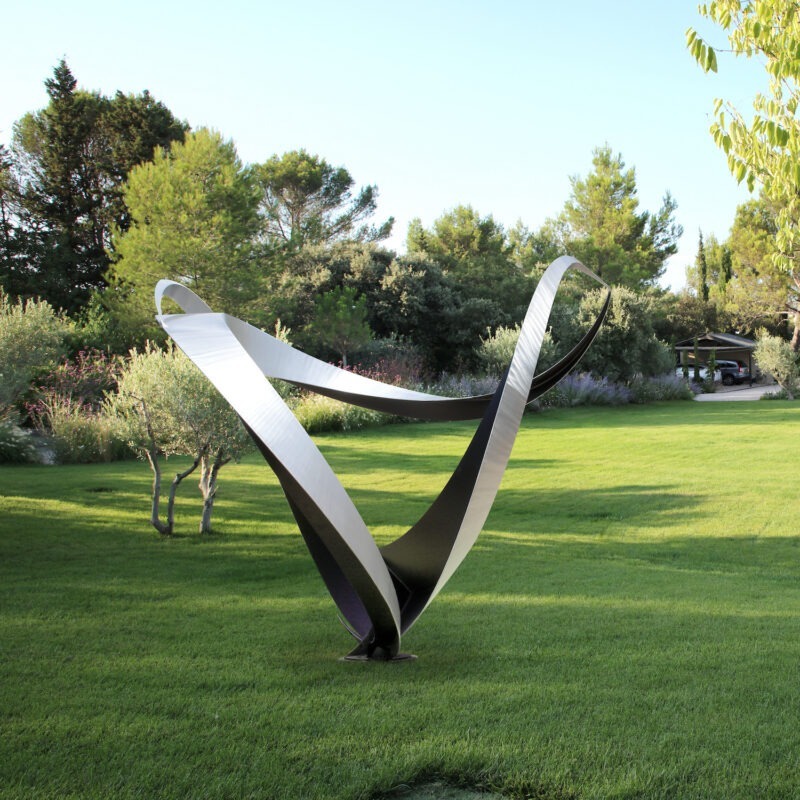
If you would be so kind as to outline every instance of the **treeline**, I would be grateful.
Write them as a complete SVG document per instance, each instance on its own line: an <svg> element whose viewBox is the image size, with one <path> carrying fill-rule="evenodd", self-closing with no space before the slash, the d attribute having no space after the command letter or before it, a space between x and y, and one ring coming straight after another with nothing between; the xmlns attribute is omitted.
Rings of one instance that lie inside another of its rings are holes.
<svg viewBox="0 0 800 800"><path fill-rule="evenodd" d="M510 230L467 206L448 210L428 229L415 219L408 228L406 255L398 256L380 244L391 234L393 219L374 223L378 194L376 186L358 188L347 170L301 150L273 156L261 164L243 165L233 144L209 129L192 130L150 94L106 96L82 90L63 60L45 83L50 101L45 109L25 115L15 126L10 148L3 148L0 184L0 285L11 299L40 297L78 322L78 343L121 352L161 335L152 322L152 287L160 277L185 281L212 305L272 329L279 319L296 344L321 356L346 361L399 349L415 353L426 370L437 372L475 367L476 344L490 332L519 323L543 266L565 251L575 254L608 281L641 292L653 288L680 235L669 194L657 213L639 211L634 171L606 146L595 151L593 174L572 180L572 195L560 216L533 232L520 223Z"/></svg>
<svg viewBox="0 0 800 800"><path fill-rule="evenodd" d="M481 340L502 336L519 324L542 269L559 254L571 253L618 289L615 305L588 366L600 375L625 381L635 374L658 374L670 366L669 343L725 321L740 323L729 302L742 270L742 249L728 248L725 264L705 274L725 275L726 301L694 280L691 291L676 295L656 287L683 231L675 220L676 203L667 191L657 212L639 209L635 172L607 144L594 150L592 172L571 178L571 193L560 213L533 231L520 222L509 229L467 205L448 210L428 228L415 218L407 230L406 253L399 256L382 244L392 231L393 219L375 221L378 193L376 186L358 187L348 171L302 150L276 155L259 164L243 164L232 142L207 129L193 130L150 94L106 96L82 90L63 60L46 82L48 106L16 122L10 147L0 150L0 286L11 299L39 298L66 312L74 323L74 349L93 347L117 353L163 338L153 319L152 289L159 278L175 278L193 288L215 309L228 311L271 331L277 327L297 345L318 356L347 363L371 363L400 354L428 374L481 370ZM568 288L549 330L555 352L572 344L596 299L577 278ZM748 317L750 329L764 320L764 309ZM713 247L706 261L716 265Z"/></svg>

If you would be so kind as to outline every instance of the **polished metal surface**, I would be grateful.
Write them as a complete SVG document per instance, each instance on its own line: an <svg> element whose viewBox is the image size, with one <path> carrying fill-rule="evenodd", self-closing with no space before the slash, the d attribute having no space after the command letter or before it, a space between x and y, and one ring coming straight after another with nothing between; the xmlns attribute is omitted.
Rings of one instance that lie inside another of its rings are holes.
<svg viewBox="0 0 800 800"><path fill-rule="evenodd" d="M400 640L449 579L477 539L497 493L527 403L557 383L576 365L600 328L608 307L610 291L599 317L577 345L553 367L535 377L535 371L547 323L560 281L570 268L603 282L577 261L565 255L551 264L543 275L530 303L510 366L494 394L463 398L447 398L387 385L322 362L229 315L214 312L188 288L172 281L160 281L156 288L157 319L181 349L200 368L235 409L279 479L310 552L338 608L359 643L350 656L354 658L380 660L398 659ZM448 420L481 418L481 423L451 479L421 519L408 532L384 548L378 548L353 503L325 459L265 376L284 380L301 387L360 406L422 419ZM162 314L162 298L171 298L184 310L184 314Z"/></svg>

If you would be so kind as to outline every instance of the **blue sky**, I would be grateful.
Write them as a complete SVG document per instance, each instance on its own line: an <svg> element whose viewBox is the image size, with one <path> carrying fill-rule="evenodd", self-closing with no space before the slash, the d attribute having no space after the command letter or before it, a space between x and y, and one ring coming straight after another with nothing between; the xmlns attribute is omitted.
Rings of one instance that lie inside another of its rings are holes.
<svg viewBox="0 0 800 800"><path fill-rule="evenodd" d="M426 226L454 205L467 204L509 227L520 219L532 230L559 213L570 193L569 176L588 174L593 148L607 143L636 169L641 209L657 210L667 189L678 202L677 220L686 228L678 254L670 260L663 284L679 289L696 250L698 230L726 238L737 205L750 196L730 175L708 132L714 97L730 98L744 111L765 79L757 62L722 60L719 75L706 75L693 63L684 46L684 30L691 24L710 34L712 42L724 44L723 36L702 24L695 0L574 0L567 3L514 0L406 0L402 2L309 0L211 3L30 0L3 9L4 34L0 60L4 82L0 111L0 142L9 143L14 120L47 104L43 82L64 56L82 87L108 93L149 91L193 127L210 126L235 142L244 161L259 162L276 153L303 148L349 170L359 186L372 182L379 187L379 219L397 218L391 246L402 252L409 220L419 216Z"/></svg>

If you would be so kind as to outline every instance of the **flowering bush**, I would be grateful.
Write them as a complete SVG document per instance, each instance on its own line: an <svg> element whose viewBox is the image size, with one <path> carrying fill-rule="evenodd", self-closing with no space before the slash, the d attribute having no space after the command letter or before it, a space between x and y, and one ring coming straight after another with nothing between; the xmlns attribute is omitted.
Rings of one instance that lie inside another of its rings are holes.
<svg viewBox="0 0 800 800"><path fill-rule="evenodd" d="M361 363L352 370L358 373L389 384L416 389L423 383L424 360L417 350L409 343L400 341L395 338L382 339L373 340L365 351Z"/></svg>
<svg viewBox="0 0 800 800"><path fill-rule="evenodd" d="M597 379L587 372L569 375L546 393L540 400L540 406L545 407L570 407L586 405L623 405L631 402L632 392L626 387L612 382L605 378Z"/></svg>
<svg viewBox="0 0 800 800"><path fill-rule="evenodd" d="M52 438L56 463L97 463L132 457L132 451L127 447L115 421L100 411L105 393L116 385L122 363L118 357L109 357L98 350L80 351L74 359L62 362L43 378L35 400L26 404L27 414L37 428Z"/></svg>
<svg viewBox="0 0 800 800"><path fill-rule="evenodd" d="M124 362L117 356L109 356L99 350L82 350L73 359L64 361L44 376L37 390L39 397L26 405L29 416L37 424L41 419L46 406L56 399L95 413L100 409L105 393L115 388Z"/></svg>

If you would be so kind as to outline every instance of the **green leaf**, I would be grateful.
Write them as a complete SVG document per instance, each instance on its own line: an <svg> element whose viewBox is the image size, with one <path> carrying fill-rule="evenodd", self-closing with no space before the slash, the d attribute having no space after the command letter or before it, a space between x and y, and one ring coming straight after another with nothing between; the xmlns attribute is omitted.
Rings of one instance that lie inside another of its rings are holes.
<svg viewBox="0 0 800 800"><path fill-rule="evenodd" d="M706 72L711 71L715 73L717 72L717 60L715 50L711 47L707 45L706 52L705 64L704 68Z"/></svg>
<svg viewBox="0 0 800 800"><path fill-rule="evenodd" d="M776 133L776 127L774 122L770 120L766 125L766 131L767 139L771 145L775 145L777 140Z"/></svg>

